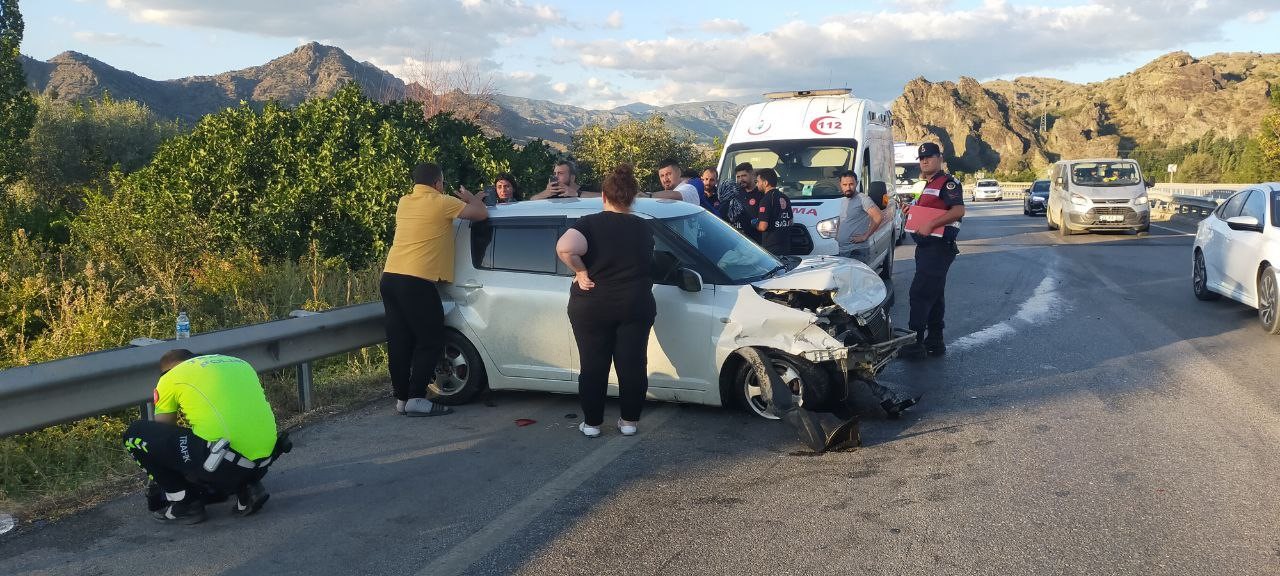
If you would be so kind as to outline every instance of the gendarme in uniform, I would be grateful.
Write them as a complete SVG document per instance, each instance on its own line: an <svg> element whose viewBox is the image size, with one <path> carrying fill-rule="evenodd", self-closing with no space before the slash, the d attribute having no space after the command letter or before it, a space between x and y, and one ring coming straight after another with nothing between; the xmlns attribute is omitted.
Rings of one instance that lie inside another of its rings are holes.
<svg viewBox="0 0 1280 576"><path fill-rule="evenodd" d="M941 237L911 234L916 245L915 255L916 271L910 290L910 305L909 328L917 333L917 343L903 348L903 357L942 356L945 352L943 337L945 306L944 289L949 268L959 252L956 243L960 225L960 219L945 226ZM941 169L941 150L937 144L929 142L919 145L918 152L923 172L925 162L938 162L937 171L928 179L915 205L947 211L964 204L962 186L958 180Z"/></svg>

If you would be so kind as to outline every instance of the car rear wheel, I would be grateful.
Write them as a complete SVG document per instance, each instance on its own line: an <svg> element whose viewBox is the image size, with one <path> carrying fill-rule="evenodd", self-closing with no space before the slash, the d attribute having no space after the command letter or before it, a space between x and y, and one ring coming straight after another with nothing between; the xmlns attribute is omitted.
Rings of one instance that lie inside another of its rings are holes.
<svg viewBox="0 0 1280 576"><path fill-rule="evenodd" d="M431 401L446 405L458 405L470 402L488 387L486 370L477 349L461 334L452 330L445 330L444 348L436 369L434 382L428 386L432 394Z"/></svg>
<svg viewBox="0 0 1280 576"><path fill-rule="evenodd" d="M1280 335L1280 313L1278 299L1280 295L1277 284L1276 271L1272 266L1266 266L1260 274L1258 281L1258 307L1259 317L1265 330L1272 335Z"/></svg>
<svg viewBox="0 0 1280 576"><path fill-rule="evenodd" d="M1193 291L1197 299L1204 301L1216 300L1221 296L1217 293L1212 291L1207 288L1207 274L1202 251L1196 250L1193 259Z"/></svg>
<svg viewBox="0 0 1280 576"><path fill-rule="evenodd" d="M772 367L792 393L794 403L799 404L806 390L811 388L811 394L815 391L825 390L827 383L825 373L816 366L805 361L778 354L765 354L764 359L772 364ZM776 420L779 418L769 412L770 400L765 397L764 389L760 384L756 371L750 361L744 360L739 367L735 380L738 393L738 401L750 412L765 419Z"/></svg>

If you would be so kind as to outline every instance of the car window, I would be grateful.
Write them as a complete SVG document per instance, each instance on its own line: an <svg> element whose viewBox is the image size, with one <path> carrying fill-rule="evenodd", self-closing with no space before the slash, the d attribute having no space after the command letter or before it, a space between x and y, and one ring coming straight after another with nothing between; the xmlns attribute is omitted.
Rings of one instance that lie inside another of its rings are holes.
<svg viewBox="0 0 1280 576"><path fill-rule="evenodd" d="M548 224L514 225L479 222L472 225L472 251L473 264L476 268L550 274L565 273L555 253L555 245L562 231L561 226Z"/></svg>
<svg viewBox="0 0 1280 576"><path fill-rule="evenodd" d="M1248 195L1250 191L1246 190L1235 195L1230 198L1221 206L1217 210L1217 215L1219 219L1224 220L1240 215L1245 199Z"/></svg>
<svg viewBox="0 0 1280 576"><path fill-rule="evenodd" d="M998 185L997 181L993 180L981 180L977 182L977 186L988 187L993 187Z"/></svg>
<svg viewBox="0 0 1280 576"><path fill-rule="evenodd" d="M1271 226L1280 227L1280 190L1276 190L1271 192Z"/></svg>
<svg viewBox="0 0 1280 576"><path fill-rule="evenodd" d="M1034 182L1031 188L1031 192L1049 192L1049 181L1045 180L1039 180Z"/></svg>
<svg viewBox="0 0 1280 576"><path fill-rule="evenodd" d="M1242 216L1251 216L1258 220L1259 223L1265 223L1265 216L1267 200L1265 192L1260 190L1252 193L1245 202L1244 207L1241 213Z"/></svg>

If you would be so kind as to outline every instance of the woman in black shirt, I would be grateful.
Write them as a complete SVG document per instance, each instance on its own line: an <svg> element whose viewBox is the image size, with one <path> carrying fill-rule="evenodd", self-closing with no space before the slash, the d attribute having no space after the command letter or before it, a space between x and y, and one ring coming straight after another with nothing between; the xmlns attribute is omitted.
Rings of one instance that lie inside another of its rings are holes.
<svg viewBox="0 0 1280 576"><path fill-rule="evenodd" d="M578 427L585 436L595 437L600 435L611 363L618 374L621 418L616 425L623 435L635 435L647 390L647 345L656 314L650 271L654 242L652 233L645 220L631 213L631 207L639 190L632 166L624 164L613 170L603 183L604 211L580 218L557 242L557 254L575 273L567 310L580 356L579 392L585 420Z"/></svg>

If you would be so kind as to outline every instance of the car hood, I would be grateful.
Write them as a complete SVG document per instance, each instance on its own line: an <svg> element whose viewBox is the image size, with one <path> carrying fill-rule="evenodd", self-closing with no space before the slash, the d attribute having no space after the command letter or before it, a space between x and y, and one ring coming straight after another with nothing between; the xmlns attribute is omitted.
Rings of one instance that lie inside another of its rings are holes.
<svg viewBox="0 0 1280 576"><path fill-rule="evenodd" d="M794 269L775 277L751 283L758 290L773 292L801 291L813 293L829 293L832 301L851 314L861 313L879 306L887 295L885 284L873 270L859 261L841 257L827 256L805 257Z"/></svg>

